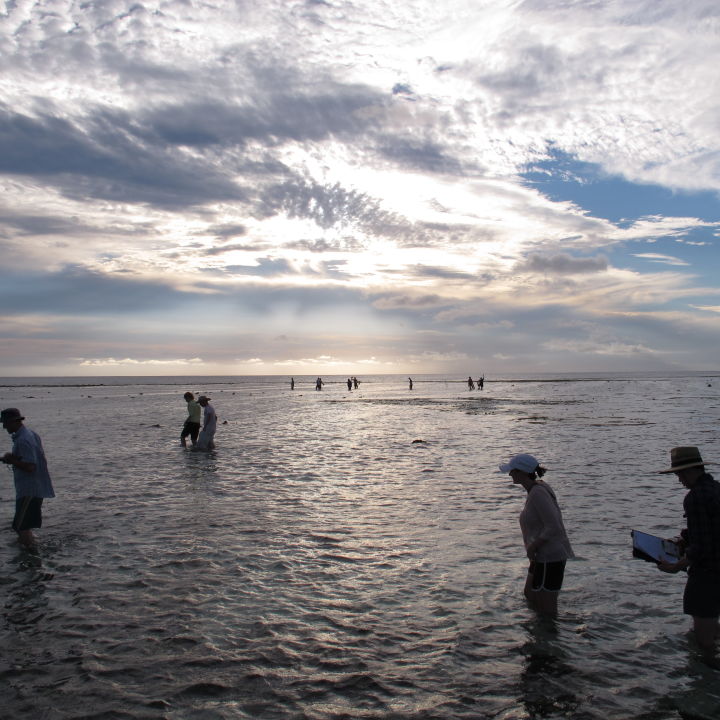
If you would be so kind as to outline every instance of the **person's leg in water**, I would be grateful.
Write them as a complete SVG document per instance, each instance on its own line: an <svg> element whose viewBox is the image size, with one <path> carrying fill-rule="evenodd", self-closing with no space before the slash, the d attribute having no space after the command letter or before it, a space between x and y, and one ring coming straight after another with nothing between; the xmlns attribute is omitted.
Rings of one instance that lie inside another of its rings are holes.
<svg viewBox="0 0 720 720"><path fill-rule="evenodd" d="M30 529L18 531L18 538L21 545L26 548L33 548L36 544L36 539L33 533Z"/></svg>
<svg viewBox="0 0 720 720"><path fill-rule="evenodd" d="M705 618L693 616L693 625L694 635L703 656L705 660L717 661L716 652L716 644L719 634L718 618Z"/></svg>
<svg viewBox="0 0 720 720"><path fill-rule="evenodd" d="M554 563L540 563L534 562L529 566L524 592L529 604L540 614L553 617L557 615L558 597L564 575L564 562Z"/></svg>
<svg viewBox="0 0 720 720"><path fill-rule="evenodd" d="M40 527L42 523L41 509L42 505L42 498L36 498L28 496L16 499L16 511L13 523L13 528L17 532L19 543L26 548L33 548L36 544L36 539L32 531L32 527Z"/></svg>

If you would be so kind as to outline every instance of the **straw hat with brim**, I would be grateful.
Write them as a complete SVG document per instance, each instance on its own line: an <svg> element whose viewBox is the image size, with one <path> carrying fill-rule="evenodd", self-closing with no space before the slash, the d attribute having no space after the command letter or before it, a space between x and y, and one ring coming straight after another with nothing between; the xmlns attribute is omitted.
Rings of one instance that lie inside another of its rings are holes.
<svg viewBox="0 0 720 720"><path fill-rule="evenodd" d="M706 464L703 460L697 447L677 447L671 449L670 453L671 457L671 468L659 471L657 471L661 474L673 473L685 469L704 466Z"/></svg>
<svg viewBox="0 0 720 720"><path fill-rule="evenodd" d="M17 421L21 421L25 419L17 408L7 408L0 411L0 422L4 423L8 422Z"/></svg>

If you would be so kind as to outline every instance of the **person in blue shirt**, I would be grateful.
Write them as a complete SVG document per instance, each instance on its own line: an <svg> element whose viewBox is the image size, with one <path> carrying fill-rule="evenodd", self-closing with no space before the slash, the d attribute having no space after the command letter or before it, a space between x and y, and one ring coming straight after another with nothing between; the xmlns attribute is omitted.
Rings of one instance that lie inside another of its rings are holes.
<svg viewBox="0 0 720 720"><path fill-rule="evenodd" d="M16 508L12 527L17 532L20 543L26 547L34 547L35 541L32 529L42 527L42 504L44 498L51 498L55 495L40 437L33 431L23 425L24 418L17 408L8 408L0 411L0 419L5 430L12 436L13 442L12 451L2 456L2 462L12 467L16 492Z"/></svg>

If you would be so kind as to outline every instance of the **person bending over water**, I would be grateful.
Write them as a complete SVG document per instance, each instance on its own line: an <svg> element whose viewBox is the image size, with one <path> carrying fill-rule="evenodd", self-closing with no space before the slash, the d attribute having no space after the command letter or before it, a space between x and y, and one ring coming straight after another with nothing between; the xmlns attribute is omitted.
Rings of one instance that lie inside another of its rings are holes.
<svg viewBox="0 0 720 720"><path fill-rule="evenodd" d="M16 492L15 514L12 526L18 535L19 542L26 548L32 548L36 542L32 530L42 526L42 505L44 499L56 497L48 470L46 458L40 437L32 430L23 425L24 418L17 408L5 408L0 413L0 417L3 427L13 437L12 451L3 455L2 462L12 467Z"/></svg>
<svg viewBox="0 0 720 720"><path fill-rule="evenodd" d="M566 560L574 556L563 522L562 515L554 491L541 479L546 472L533 455L519 454L512 457L506 464L500 465L500 471L509 474L515 484L522 485L528 494L519 519L527 556L530 561L524 592L530 604L541 614L553 616L557 614L558 595L563 583Z"/></svg>

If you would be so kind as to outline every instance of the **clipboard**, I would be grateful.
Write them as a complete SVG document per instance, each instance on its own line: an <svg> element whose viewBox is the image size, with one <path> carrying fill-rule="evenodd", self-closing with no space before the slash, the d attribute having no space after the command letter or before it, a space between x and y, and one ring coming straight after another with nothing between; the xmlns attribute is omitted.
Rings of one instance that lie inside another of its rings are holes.
<svg viewBox="0 0 720 720"><path fill-rule="evenodd" d="M676 563L681 557L680 547L675 541L666 539L636 530L632 530L631 534L633 541L633 557L634 557L653 563L664 562Z"/></svg>

